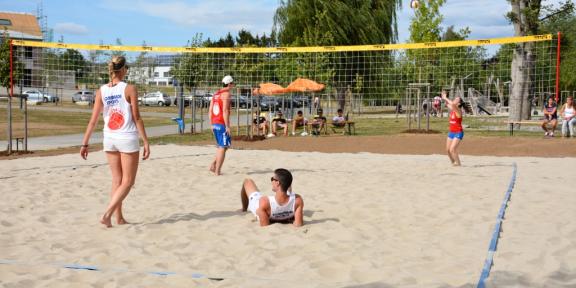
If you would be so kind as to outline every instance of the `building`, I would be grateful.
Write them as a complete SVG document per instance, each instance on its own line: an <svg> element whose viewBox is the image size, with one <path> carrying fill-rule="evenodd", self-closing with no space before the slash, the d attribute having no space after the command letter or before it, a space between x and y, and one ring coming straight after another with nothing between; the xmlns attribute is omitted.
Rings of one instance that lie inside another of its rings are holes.
<svg viewBox="0 0 576 288"><path fill-rule="evenodd" d="M43 34L36 15L25 13L0 11L0 29L2 34L0 37L4 37L5 32L10 39L32 41L43 41ZM14 50L15 59L23 66L21 85L27 87L40 87L42 82L41 74L33 72L42 70L40 61L41 59L42 48L26 47L16 46Z"/></svg>
<svg viewBox="0 0 576 288"><path fill-rule="evenodd" d="M171 69L176 61L178 56L179 55L158 55L155 56L138 59L131 64L130 69L127 76L127 80L139 84L144 84L152 86L173 86L173 77L171 73Z"/></svg>

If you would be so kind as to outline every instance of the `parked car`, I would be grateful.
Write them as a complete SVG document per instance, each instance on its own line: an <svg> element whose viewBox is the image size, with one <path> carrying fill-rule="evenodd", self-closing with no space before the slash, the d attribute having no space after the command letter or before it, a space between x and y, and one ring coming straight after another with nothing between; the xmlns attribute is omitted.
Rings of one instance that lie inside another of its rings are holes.
<svg viewBox="0 0 576 288"><path fill-rule="evenodd" d="M95 97L95 93L94 95L93 91L86 90L82 90L73 94L72 98L72 102L74 103L79 102L87 102L94 103Z"/></svg>
<svg viewBox="0 0 576 288"><path fill-rule="evenodd" d="M198 94L193 96L191 95L185 95L183 96L184 102L184 106L186 107L190 106L194 98L196 100L195 101L198 106L207 107L209 106L211 97L212 97L212 94L207 93L205 94ZM178 99L176 99L174 105L179 105Z"/></svg>
<svg viewBox="0 0 576 288"><path fill-rule="evenodd" d="M153 92L145 94L144 96L139 99L139 103L147 106L151 105L166 106L170 106L171 104L171 98L167 95L166 94L159 91L155 92Z"/></svg>
<svg viewBox="0 0 576 288"><path fill-rule="evenodd" d="M238 106L240 108L249 108L252 106L256 106L257 101L256 99L252 99L252 104L250 104L250 100L249 96L243 95L236 96L232 95L231 98L231 106L234 107Z"/></svg>
<svg viewBox="0 0 576 288"><path fill-rule="evenodd" d="M295 107L299 107L297 108L304 107L310 107L311 101L311 96L299 95L294 95L293 99L294 101Z"/></svg>
<svg viewBox="0 0 576 288"><path fill-rule="evenodd" d="M260 101L259 105L261 111L270 111L278 109L283 104L278 100L281 100L277 97L271 96L262 96L261 98L260 96Z"/></svg>
<svg viewBox="0 0 576 288"><path fill-rule="evenodd" d="M53 95L48 93L46 93L36 89L31 89L33 90L27 90L22 93L27 95L27 97L28 101L47 102L57 102L59 101L59 97Z"/></svg>

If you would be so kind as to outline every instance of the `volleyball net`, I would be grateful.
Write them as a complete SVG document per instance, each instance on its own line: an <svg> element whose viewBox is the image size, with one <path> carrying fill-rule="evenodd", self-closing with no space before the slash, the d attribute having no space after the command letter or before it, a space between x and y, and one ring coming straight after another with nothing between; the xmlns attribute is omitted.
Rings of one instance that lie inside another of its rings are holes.
<svg viewBox="0 0 576 288"><path fill-rule="evenodd" d="M419 107L428 103L443 90L448 90L451 96L461 96L472 105L475 114L491 114L506 113L512 86L520 84L512 82L511 69L514 50L521 43L533 43L532 69L527 69L531 83L529 94L536 106L548 96L555 95L556 71L556 44L551 34L534 36L425 43L314 47L271 47L267 48L249 47L211 48L200 46L172 47L95 45L25 41L13 40L13 88L17 91L36 89L58 95L58 101L75 102L84 98L77 96L82 91L93 91L109 81L107 63L113 55L126 56L130 68L126 80L138 87L143 105L172 105L179 103L178 97L200 103L222 87L221 78L226 75L233 75L236 84L233 105L243 108L260 105L262 109L289 110L290 115L297 109L314 106L315 98L319 106L333 112L339 108L350 114L382 113ZM270 91L256 103L252 99L254 91L263 84L271 83L286 87L300 77L325 85L322 90L304 88L282 92ZM170 95L170 102L144 96L157 91ZM182 86L183 93L176 92L176 86Z"/></svg>

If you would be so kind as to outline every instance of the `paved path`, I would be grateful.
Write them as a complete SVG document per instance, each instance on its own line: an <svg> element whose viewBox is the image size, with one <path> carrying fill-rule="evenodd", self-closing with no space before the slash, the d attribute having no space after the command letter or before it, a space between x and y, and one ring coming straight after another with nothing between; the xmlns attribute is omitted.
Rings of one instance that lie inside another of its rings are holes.
<svg viewBox="0 0 576 288"><path fill-rule="evenodd" d="M81 145L83 137L83 133L79 134L74 134L54 136L32 137L28 139L28 150L47 150L59 148L77 146ZM178 127L175 123L174 125L159 126L153 127L146 127L146 133L148 137L155 137L173 134L178 134ZM98 143L102 143L103 138L102 131L93 133L89 143L91 144ZM202 127L203 131L210 128L206 115ZM0 141L0 150L6 149L9 141ZM238 121L238 117L231 117L231 124L235 126ZM246 117L245 115L240 118L240 123L246 123ZM190 124L187 124L185 128L186 133L190 131ZM201 126L199 122L197 122L195 130L200 130ZM16 141L14 138L13 143L13 150L16 150Z"/></svg>

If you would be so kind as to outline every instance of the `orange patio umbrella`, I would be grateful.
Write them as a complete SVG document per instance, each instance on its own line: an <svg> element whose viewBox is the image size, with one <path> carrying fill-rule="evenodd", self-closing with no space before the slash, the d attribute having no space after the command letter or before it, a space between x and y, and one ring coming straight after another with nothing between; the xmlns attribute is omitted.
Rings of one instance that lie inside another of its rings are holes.
<svg viewBox="0 0 576 288"><path fill-rule="evenodd" d="M323 90L326 86L323 84L318 83L312 80L303 78L298 78L295 80L287 86L286 90L289 90L286 92L315 92Z"/></svg>
<svg viewBox="0 0 576 288"><path fill-rule="evenodd" d="M263 83L259 85L261 87L257 90L259 94L268 95L281 94L289 92L286 88L285 88L280 85L272 83Z"/></svg>

